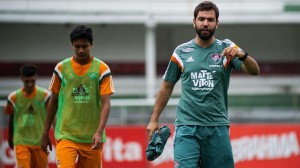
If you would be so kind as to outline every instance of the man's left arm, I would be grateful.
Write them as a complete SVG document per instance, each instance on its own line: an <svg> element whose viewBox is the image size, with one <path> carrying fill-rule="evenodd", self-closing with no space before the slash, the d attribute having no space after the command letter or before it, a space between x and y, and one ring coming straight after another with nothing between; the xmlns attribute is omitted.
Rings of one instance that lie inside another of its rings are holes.
<svg viewBox="0 0 300 168"><path fill-rule="evenodd" d="M261 72L260 71L259 67L257 63L251 56L246 53L242 51L238 51L237 53L237 57L241 60L243 61L242 68L242 72L247 73L253 75L257 75Z"/></svg>
<svg viewBox="0 0 300 168"><path fill-rule="evenodd" d="M93 145L91 149L99 149L101 147L102 141L102 136L108 119L110 110L110 95L108 94L104 95L101 95L101 111L100 120L97 131L96 132L93 137Z"/></svg>
<svg viewBox="0 0 300 168"><path fill-rule="evenodd" d="M238 57L239 60L243 61L243 63L241 69L242 72L247 73L253 75L257 75L261 72L260 71L259 67L256 61L247 53L241 50L237 47L228 47L223 50L222 55L224 55L231 58L232 61L235 57Z"/></svg>

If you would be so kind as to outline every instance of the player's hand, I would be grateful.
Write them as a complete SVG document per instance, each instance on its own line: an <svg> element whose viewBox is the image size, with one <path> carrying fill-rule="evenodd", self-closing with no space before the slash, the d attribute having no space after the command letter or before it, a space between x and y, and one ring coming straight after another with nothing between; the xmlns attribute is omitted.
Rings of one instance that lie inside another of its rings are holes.
<svg viewBox="0 0 300 168"><path fill-rule="evenodd" d="M222 55L227 56L225 57L230 57L232 61L235 57L238 57L239 58L244 56L245 55L244 52L239 49L240 48L234 47L228 47L224 49L222 53Z"/></svg>
<svg viewBox="0 0 300 168"><path fill-rule="evenodd" d="M150 121L147 127L147 131L148 137L150 140L152 136L155 131L159 131L158 132L160 135L159 123L155 121Z"/></svg>
<svg viewBox="0 0 300 168"><path fill-rule="evenodd" d="M42 150L48 155L51 150L52 152L52 144L48 134L46 134L44 133L42 137L41 144ZM49 151L48 149L49 146Z"/></svg>
<svg viewBox="0 0 300 168"><path fill-rule="evenodd" d="M91 148L93 150L95 150L101 148L103 143L102 140L102 133L100 133L96 132L93 137L93 144Z"/></svg>

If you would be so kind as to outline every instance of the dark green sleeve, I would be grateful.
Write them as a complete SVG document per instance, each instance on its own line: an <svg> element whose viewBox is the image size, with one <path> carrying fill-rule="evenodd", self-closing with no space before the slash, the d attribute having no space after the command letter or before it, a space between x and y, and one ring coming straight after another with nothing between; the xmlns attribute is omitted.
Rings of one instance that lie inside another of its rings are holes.
<svg viewBox="0 0 300 168"><path fill-rule="evenodd" d="M232 62L233 68L239 71L243 70L242 69L242 66L243 62L241 61L236 57Z"/></svg>
<svg viewBox="0 0 300 168"><path fill-rule="evenodd" d="M163 77L164 80L170 82L174 84L179 80L182 72L181 71L180 67L178 67L178 66L175 62L174 63L171 59L167 68Z"/></svg>

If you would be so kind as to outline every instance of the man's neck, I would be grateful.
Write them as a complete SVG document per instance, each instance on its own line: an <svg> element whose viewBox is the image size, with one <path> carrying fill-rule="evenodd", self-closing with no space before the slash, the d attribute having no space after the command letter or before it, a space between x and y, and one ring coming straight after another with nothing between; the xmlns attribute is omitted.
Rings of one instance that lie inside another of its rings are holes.
<svg viewBox="0 0 300 168"><path fill-rule="evenodd" d="M32 88L25 88L24 86L23 91L25 95L30 95L34 92L35 88L36 87Z"/></svg>
<svg viewBox="0 0 300 168"><path fill-rule="evenodd" d="M87 57L84 59L82 59L76 56L73 57L75 61L79 64L84 65L89 63L92 59L92 57L91 56Z"/></svg>
<svg viewBox="0 0 300 168"><path fill-rule="evenodd" d="M203 40L197 36L196 35L195 42L196 44L203 48L206 48L210 46L214 43L214 39L216 38L212 37L208 40Z"/></svg>

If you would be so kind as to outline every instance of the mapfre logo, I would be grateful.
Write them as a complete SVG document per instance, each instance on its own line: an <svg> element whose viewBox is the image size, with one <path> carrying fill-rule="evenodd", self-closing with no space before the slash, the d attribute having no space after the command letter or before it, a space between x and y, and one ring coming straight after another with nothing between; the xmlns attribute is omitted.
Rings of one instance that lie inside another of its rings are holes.
<svg viewBox="0 0 300 168"><path fill-rule="evenodd" d="M181 51L185 53L191 52L195 49L193 48L185 48L181 50Z"/></svg>

